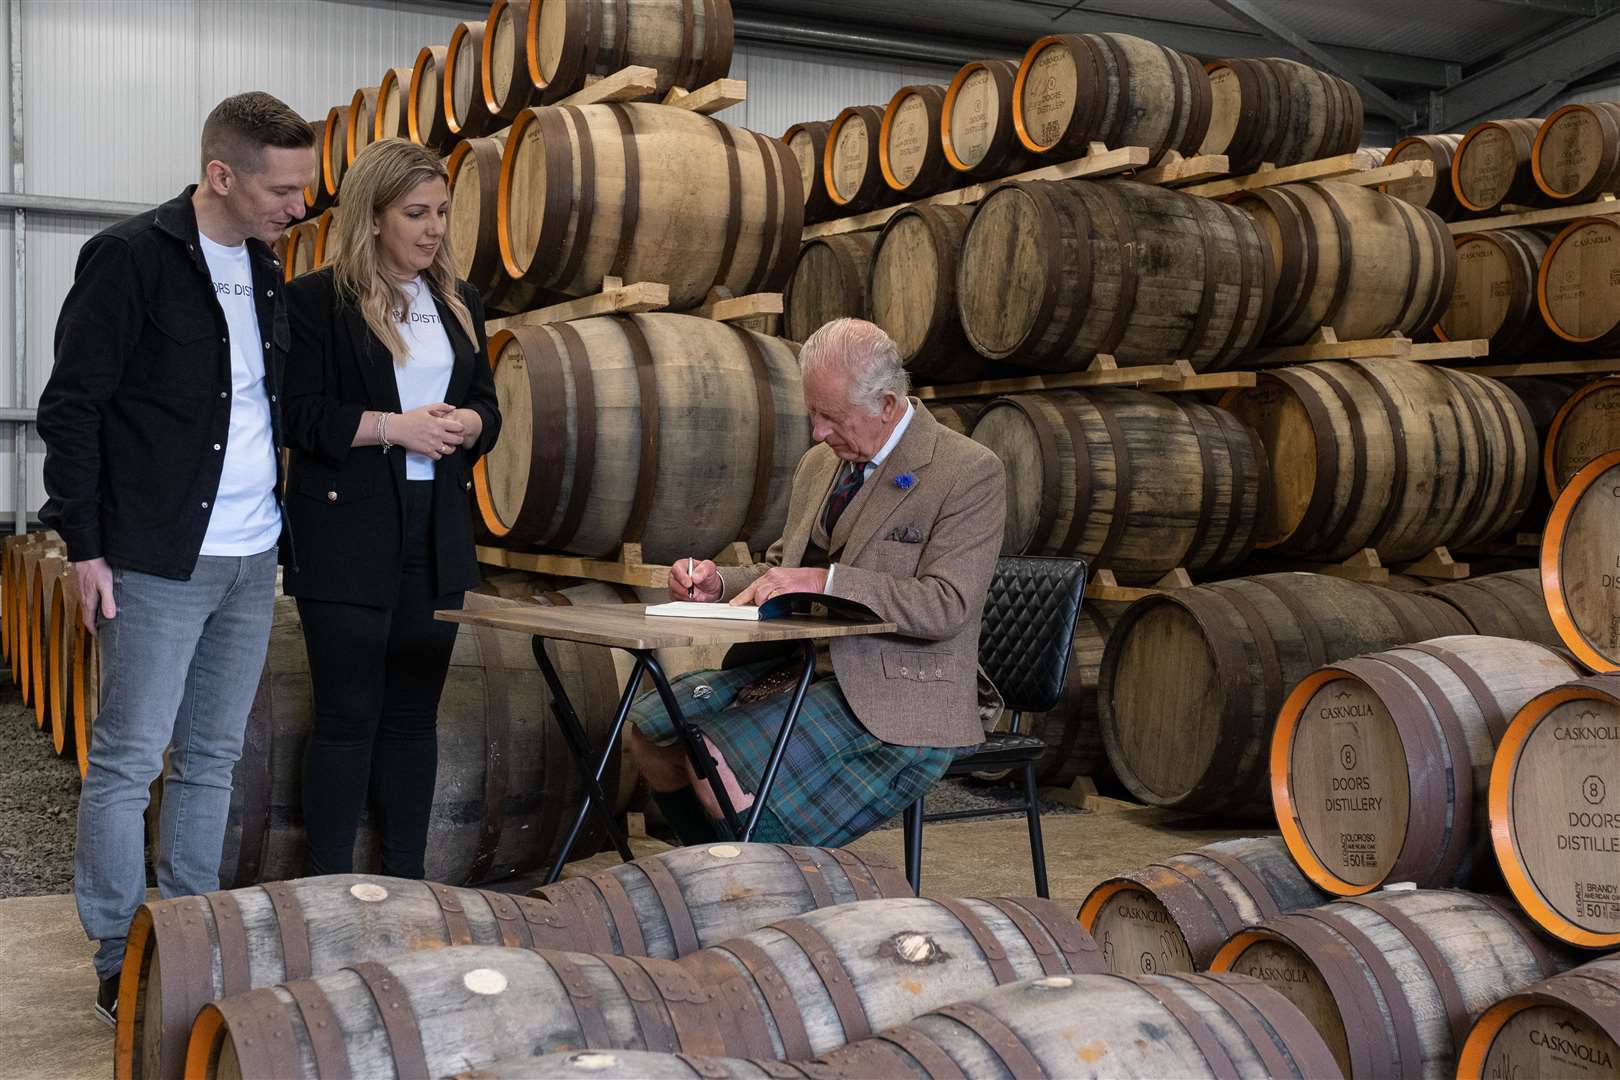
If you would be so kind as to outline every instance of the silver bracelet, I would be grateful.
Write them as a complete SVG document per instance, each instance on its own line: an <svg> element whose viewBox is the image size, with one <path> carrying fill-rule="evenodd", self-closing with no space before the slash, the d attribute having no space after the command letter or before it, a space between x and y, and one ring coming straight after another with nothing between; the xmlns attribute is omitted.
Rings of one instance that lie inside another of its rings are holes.
<svg viewBox="0 0 1620 1080"><path fill-rule="evenodd" d="M386 422L389 415L387 412L379 412L377 424L377 437L383 453L386 454L394 445L388 440L386 432Z"/></svg>

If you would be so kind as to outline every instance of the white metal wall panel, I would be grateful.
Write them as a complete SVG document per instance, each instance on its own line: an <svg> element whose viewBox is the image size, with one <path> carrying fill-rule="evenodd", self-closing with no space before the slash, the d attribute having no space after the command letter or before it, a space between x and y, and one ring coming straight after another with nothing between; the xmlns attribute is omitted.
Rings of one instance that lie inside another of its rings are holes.
<svg viewBox="0 0 1620 1080"><path fill-rule="evenodd" d="M947 84L957 71L956 67L855 57L843 58L831 53L740 42L733 52L732 76L748 82L748 100L717 115L718 119L776 137L797 122L833 119L844 107L860 105L885 105L899 88L914 83Z"/></svg>

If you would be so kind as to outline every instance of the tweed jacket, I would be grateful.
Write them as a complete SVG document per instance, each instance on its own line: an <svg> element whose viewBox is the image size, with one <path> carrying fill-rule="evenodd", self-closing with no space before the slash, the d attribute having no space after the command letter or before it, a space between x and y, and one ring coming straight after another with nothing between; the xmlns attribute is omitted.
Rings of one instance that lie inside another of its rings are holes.
<svg viewBox="0 0 1620 1080"><path fill-rule="evenodd" d="M981 615L1003 540L1005 508L1004 468L993 452L940 424L915 398L913 417L898 444L843 512L830 538L820 530L821 513L842 463L830 448L818 443L801 459L793 479L785 531L759 565L719 568L728 600L773 566L799 567L814 532L826 546L836 567L829 593L860 602L899 628L894 634L832 639L829 651L834 674L857 718L875 737L901 746L964 747L982 742L983 730L977 711L976 680ZM913 482L903 486L895 481L908 473Z"/></svg>

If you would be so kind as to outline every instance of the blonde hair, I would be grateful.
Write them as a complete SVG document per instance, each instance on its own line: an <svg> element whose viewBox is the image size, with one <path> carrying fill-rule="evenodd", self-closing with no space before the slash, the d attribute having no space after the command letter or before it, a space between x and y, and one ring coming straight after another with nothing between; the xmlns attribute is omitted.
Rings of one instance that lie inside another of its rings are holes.
<svg viewBox="0 0 1620 1080"><path fill-rule="evenodd" d="M328 256L339 296L356 305L371 331L386 345L396 364L405 362L408 352L399 328L407 306L403 285L381 269L374 229L374 218L422 183L436 177L449 182L446 167L433 152L397 137L368 144L345 173L339 191L340 213L335 214ZM477 339L470 312L459 294L448 230L424 275L439 298L474 343Z"/></svg>

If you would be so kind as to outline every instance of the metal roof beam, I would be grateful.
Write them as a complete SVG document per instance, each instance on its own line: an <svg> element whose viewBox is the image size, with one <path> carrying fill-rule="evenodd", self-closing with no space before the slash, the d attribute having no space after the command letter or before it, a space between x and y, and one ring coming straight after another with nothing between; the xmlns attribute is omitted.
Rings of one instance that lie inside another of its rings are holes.
<svg viewBox="0 0 1620 1080"><path fill-rule="evenodd" d="M1591 18L1604 14L1620 5L1620 0L1483 0L1498 5L1535 9L1550 14L1558 14Z"/></svg>
<svg viewBox="0 0 1620 1080"><path fill-rule="evenodd" d="M1560 82L1568 86L1620 61L1620 10L1594 19L1588 19L1543 39L1537 46L1473 74L1450 88L1431 94L1431 129L1438 130L1460 129L1484 119L1503 115L1499 110L1522 99L1537 100L1538 89Z"/></svg>
<svg viewBox="0 0 1620 1080"><path fill-rule="evenodd" d="M1357 73L1348 69L1324 49L1314 44L1271 15L1257 8L1251 0L1208 0L1217 8L1257 29L1267 37L1294 51L1319 67L1351 82L1360 92L1367 106L1405 127L1417 127L1420 123L1420 109L1416 106L1398 101Z"/></svg>

